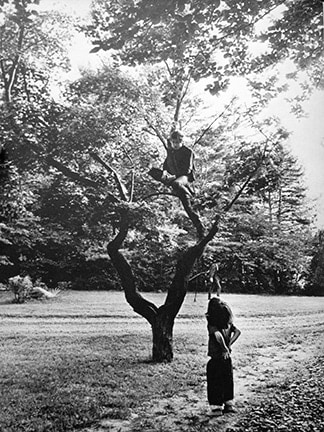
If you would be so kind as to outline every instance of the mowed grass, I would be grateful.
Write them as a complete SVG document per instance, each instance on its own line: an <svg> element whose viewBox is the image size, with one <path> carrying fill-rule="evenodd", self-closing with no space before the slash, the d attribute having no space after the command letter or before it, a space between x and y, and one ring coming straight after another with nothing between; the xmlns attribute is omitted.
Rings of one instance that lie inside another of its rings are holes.
<svg viewBox="0 0 324 432"><path fill-rule="evenodd" d="M193 391L200 399L205 393L205 372L207 341L205 317L207 298L206 294L189 294L176 321L174 331L174 362L164 364L154 364L150 362L151 350L151 330L145 320L134 313L125 301L122 292L61 292L56 299L16 305L11 303L11 293L0 293L0 338L1 342L0 363L0 432L39 431L68 431L94 426L103 418L126 420L141 407ZM312 297L277 297L223 294L223 298L230 303L235 313L236 323L242 330L242 335L235 347L234 362L237 368L243 370L263 350L273 347L310 347L316 344L323 330L323 299ZM147 294L146 297L158 305L163 303L164 294ZM154 427L154 420L149 427Z"/></svg>

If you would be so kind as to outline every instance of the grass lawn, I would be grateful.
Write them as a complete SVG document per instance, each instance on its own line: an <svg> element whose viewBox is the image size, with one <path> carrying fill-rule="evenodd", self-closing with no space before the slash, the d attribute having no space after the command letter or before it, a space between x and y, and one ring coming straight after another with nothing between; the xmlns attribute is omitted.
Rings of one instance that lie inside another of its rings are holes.
<svg viewBox="0 0 324 432"><path fill-rule="evenodd" d="M250 406L260 406L267 397L273 399L278 392L284 396L284 382L294 384L305 372L314 370L313 385L315 395L319 387L321 370L315 369L320 360L323 347L324 310L322 297L282 297L224 294L223 299L233 307L236 325L243 331L233 350L236 389L237 414L211 420L206 416L207 410L205 373L207 344L206 322L204 317L207 301L206 294L189 294L176 321L174 331L174 361L169 364L153 364L149 361L151 354L151 331L146 321L134 313L127 304L121 292L63 292L55 299L18 305L11 303L12 294L0 291L0 342L0 432L77 431L185 431L238 430L248 420ZM273 426L261 430L283 430L288 421L278 418ZM147 298L158 304L163 304L164 294L146 294ZM304 418L303 431L316 431L317 424ZM297 430L288 422L290 431Z"/></svg>

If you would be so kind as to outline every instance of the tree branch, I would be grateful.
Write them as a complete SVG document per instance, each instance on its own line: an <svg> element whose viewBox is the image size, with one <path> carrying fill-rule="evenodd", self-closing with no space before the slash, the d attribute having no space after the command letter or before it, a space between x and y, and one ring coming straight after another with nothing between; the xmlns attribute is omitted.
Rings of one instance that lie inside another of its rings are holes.
<svg viewBox="0 0 324 432"><path fill-rule="evenodd" d="M6 88L5 88L7 100L7 102L11 102L11 93L14 83L16 80L17 72L21 56L21 53L24 35L24 26L21 26L19 30L20 30L19 33L17 47L17 55L16 55L10 70Z"/></svg>
<svg viewBox="0 0 324 432"><path fill-rule="evenodd" d="M210 238L206 236L196 244L193 246L188 248L182 255L178 261L176 267L176 271L166 298L164 305L160 307L159 313L167 315L174 319L177 315L181 307L187 292L187 288L190 274L196 261L202 254L207 243L212 239L214 235L210 230ZM216 232L216 223L212 230Z"/></svg>
<svg viewBox="0 0 324 432"><path fill-rule="evenodd" d="M217 115L213 121L208 125L206 129L204 129L202 133L199 137L200 138L196 139L192 146L193 148L200 142L203 137L211 128L216 121L223 116L228 109L237 98L236 95L235 98L234 96L228 105L227 105L221 114Z"/></svg>
<svg viewBox="0 0 324 432"><path fill-rule="evenodd" d="M134 170L132 170L131 173L131 182L130 195L129 202L132 202L133 200L134 192L135 176Z"/></svg>
<svg viewBox="0 0 324 432"><path fill-rule="evenodd" d="M213 223L208 233L204 236L193 246L187 249L178 261L175 274L164 305L160 309L160 313L168 314L175 318L180 309L185 297L190 274L195 263L203 253L206 246L214 237L218 231L221 219L221 215L217 214ZM264 159L267 145L265 145L264 151L259 163L231 201L231 202L224 206L223 213L228 212L241 195L260 167Z"/></svg>
<svg viewBox="0 0 324 432"><path fill-rule="evenodd" d="M182 191L178 193L177 194L182 204L185 211L195 227L197 232L198 238L202 238L204 234L204 226L203 226L199 216L192 208L190 201L190 197L189 199Z"/></svg>
<svg viewBox="0 0 324 432"><path fill-rule="evenodd" d="M107 250L113 264L116 269L122 284L125 294L126 301L130 304L134 311L144 317L152 325L154 324L158 309L155 305L142 297L138 292L136 288L135 279L131 268L129 264L122 254L118 251L127 235L129 227L129 211L126 209L122 209L120 216L120 229L117 235L107 246Z"/></svg>
<svg viewBox="0 0 324 432"><path fill-rule="evenodd" d="M182 103L184 99L188 92L189 87L191 80L191 75L189 71L188 73L188 77L185 79L187 80L184 86L184 90L182 92L181 99L181 103Z"/></svg>
<svg viewBox="0 0 324 432"><path fill-rule="evenodd" d="M170 76L171 77L172 77L172 73L170 68L166 60L163 61L166 66L167 69Z"/></svg>
<svg viewBox="0 0 324 432"><path fill-rule="evenodd" d="M180 114L180 110L182 105L183 100L189 88L190 76L187 78L187 82L183 82L181 88L180 90L179 88L179 93L177 96L175 111L174 116L174 127L176 128L179 121Z"/></svg>
<svg viewBox="0 0 324 432"><path fill-rule="evenodd" d="M4 60L2 57L0 60L0 65L4 87L7 88L8 84L7 80L6 73L4 65Z"/></svg>
<svg viewBox="0 0 324 432"><path fill-rule="evenodd" d="M241 30L245 29L254 25L265 17L269 14L274 10L283 4L286 3L286 0L283 0L277 4L273 5L270 9L265 12L261 16L257 17L253 20L247 24L243 24L237 28L234 29L229 31L219 38L214 41L219 42Z"/></svg>
<svg viewBox="0 0 324 432"><path fill-rule="evenodd" d="M223 214L229 211L242 194L245 189L249 183L255 175L261 166L264 160L267 147L267 143L266 143L261 156L259 162L243 184L230 202L223 207L222 212ZM218 214L211 228L205 237L201 241L200 243L206 245L210 242L217 232L221 216Z"/></svg>
<svg viewBox="0 0 324 432"><path fill-rule="evenodd" d="M102 188L102 186L100 183L87 178L73 171L60 162L55 159L51 156L47 156L46 159L47 163L51 166L55 168L67 177L85 186L95 188L95 189ZM111 194L109 195L114 198L115 202L116 202L120 201L116 197Z"/></svg>
<svg viewBox="0 0 324 432"><path fill-rule="evenodd" d="M30 93L28 89L28 86L26 76L26 70L24 66L22 72L24 86L25 92L25 93L27 97L28 102L30 102Z"/></svg>
<svg viewBox="0 0 324 432"><path fill-rule="evenodd" d="M145 117L145 121L146 121L149 127L150 128L154 131L155 135L159 138L163 145L166 150L167 150L167 142L166 140L157 128L149 121L147 117Z"/></svg>
<svg viewBox="0 0 324 432"><path fill-rule="evenodd" d="M165 195L175 197L179 196L178 195L174 193L170 192L157 192L155 193L154 193L147 195L143 197L143 201L144 201L153 197L162 196L160 195Z"/></svg>
<svg viewBox="0 0 324 432"><path fill-rule="evenodd" d="M266 140L272 142L274 144L276 144L274 140L266 134L263 131L258 125L256 125L255 121L253 119L251 114L249 112L249 120L254 128L266 138Z"/></svg>
<svg viewBox="0 0 324 432"><path fill-rule="evenodd" d="M108 164L101 159L99 155L94 152L90 152L90 156L96 161L100 163L107 171L113 174L114 178L120 197L123 201L128 201L127 192L127 191L120 178L119 177L118 173Z"/></svg>

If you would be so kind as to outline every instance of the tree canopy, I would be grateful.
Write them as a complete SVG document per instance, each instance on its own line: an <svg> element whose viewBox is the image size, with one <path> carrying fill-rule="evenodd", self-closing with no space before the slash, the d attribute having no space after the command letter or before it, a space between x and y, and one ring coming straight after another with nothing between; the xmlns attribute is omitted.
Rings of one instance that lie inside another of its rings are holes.
<svg viewBox="0 0 324 432"><path fill-rule="evenodd" d="M219 262L222 279L227 290L238 292L306 293L312 283L308 275L311 256L316 255L311 245L312 214L307 203L302 171L286 145L289 134L275 117L260 117L269 100L284 91L272 73L262 78L260 72L288 58L294 60L299 67L312 71L319 70L322 63L320 29L321 2L313 1L160 1L114 2L97 0L93 3L92 21L85 30L94 43L93 53L103 49L109 52L109 62L96 70L83 70L80 78L63 84L61 76L70 67L67 46L75 30L75 23L60 14L37 12L37 1L18 1L0 1L2 15L0 88L3 92L0 127L2 137L0 239L4 251L0 262L3 280L18 272L41 278L51 286L64 281L76 288L109 289L119 287L113 268L117 268L128 302L159 331L164 331L162 317L169 317L167 337L172 339L173 322L188 288L204 290L203 281L196 275L205 272L211 262ZM195 151L198 170L193 205L207 230L204 239L197 241L191 221L177 196L147 176L150 166L163 164L169 131L179 124L186 133L186 144ZM204 109L203 102L191 93L195 83L209 77L207 90L217 99L225 89L229 79L236 75L246 77L253 94L253 103L247 107L235 98L223 110L217 107L211 118L201 120L197 114ZM138 291L163 289L169 291L165 303L161 308L144 301ZM251 48L256 42L264 44L265 49L257 56ZM53 85L60 90L60 98L53 98ZM67 39L66 45L60 35L63 28ZM160 341L154 332L155 349Z"/></svg>

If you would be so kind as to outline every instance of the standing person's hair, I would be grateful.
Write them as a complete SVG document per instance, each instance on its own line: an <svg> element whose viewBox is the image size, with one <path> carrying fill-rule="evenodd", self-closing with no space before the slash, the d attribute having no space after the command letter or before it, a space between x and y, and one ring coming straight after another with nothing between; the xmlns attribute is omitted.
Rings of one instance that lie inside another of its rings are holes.
<svg viewBox="0 0 324 432"><path fill-rule="evenodd" d="M233 315L231 310L229 306L224 302L218 298L213 298L209 301L206 316L208 324L215 327L220 330L225 329L233 322Z"/></svg>

